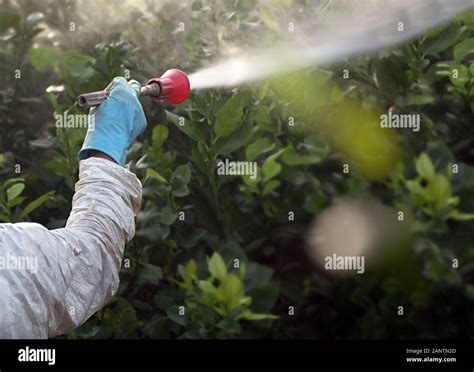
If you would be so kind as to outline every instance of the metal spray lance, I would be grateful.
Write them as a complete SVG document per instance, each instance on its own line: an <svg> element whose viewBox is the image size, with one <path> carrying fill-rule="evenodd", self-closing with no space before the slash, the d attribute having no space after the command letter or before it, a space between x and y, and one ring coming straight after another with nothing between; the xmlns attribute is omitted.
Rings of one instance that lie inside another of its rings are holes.
<svg viewBox="0 0 474 372"><path fill-rule="evenodd" d="M183 71L176 69L170 69L164 73L160 78L153 78L148 81L146 85L141 88L140 96L149 96L150 98L159 100L164 99L173 104L178 104L184 101L190 94L190 85L188 77ZM80 95L77 99L77 105L85 108L98 106L108 97L109 93L103 90Z"/></svg>

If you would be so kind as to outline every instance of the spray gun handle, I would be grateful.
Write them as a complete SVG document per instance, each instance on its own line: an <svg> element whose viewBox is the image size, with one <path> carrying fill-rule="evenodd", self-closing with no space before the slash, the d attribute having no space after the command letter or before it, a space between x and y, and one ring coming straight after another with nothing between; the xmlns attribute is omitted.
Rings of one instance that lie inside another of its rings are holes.
<svg viewBox="0 0 474 372"><path fill-rule="evenodd" d="M99 91L88 93L81 95L77 98L77 104L79 107L83 107L87 108L94 107L99 105L105 100L106 100L109 94L107 91L103 90L104 91Z"/></svg>
<svg viewBox="0 0 474 372"><path fill-rule="evenodd" d="M99 106L102 102L108 98L110 92L104 91L99 91L83 94L78 97L76 102L79 107L88 108L95 107ZM161 89L160 85L157 83L153 83L155 84L150 84L145 86L141 88L140 92L140 96L144 96L157 97L160 95Z"/></svg>
<svg viewBox="0 0 474 372"><path fill-rule="evenodd" d="M155 99L164 99L173 104L178 104L184 101L190 94L190 83L188 77L183 71L176 69L169 69L159 78L151 78L146 85L141 88L140 95L143 96L149 96ZM97 92L87 93L78 97L77 104L80 107L94 107L99 105L110 95L105 91L99 91Z"/></svg>

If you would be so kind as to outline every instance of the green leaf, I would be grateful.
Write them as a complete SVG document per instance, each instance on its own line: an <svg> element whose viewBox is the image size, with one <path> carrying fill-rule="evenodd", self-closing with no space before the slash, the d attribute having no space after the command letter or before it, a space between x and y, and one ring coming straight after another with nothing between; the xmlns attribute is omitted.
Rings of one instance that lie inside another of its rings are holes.
<svg viewBox="0 0 474 372"><path fill-rule="evenodd" d="M239 274L241 279L243 279L245 277L246 271L246 266L244 262L242 262L239 269Z"/></svg>
<svg viewBox="0 0 474 372"><path fill-rule="evenodd" d="M67 73L71 75L73 79L77 79L80 81L86 81L89 79L95 74L95 70L92 66L95 60L94 58L84 54L74 51L68 51L63 54L62 59L58 61L61 62L61 71L67 71Z"/></svg>
<svg viewBox="0 0 474 372"><path fill-rule="evenodd" d="M248 161L253 161L260 155L269 151L273 150L276 146L275 143L266 138L261 138L248 145L248 146L246 150L246 157Z"/></svg>
<svg viewBox="0 0 474 372"><path fill-rule="evenodd" d="M188 195L189 195L190 192L188 187L187 185L183 185L183 186L179 188L172 191L172 195L176 197L184 197Z"/></svg>
<svg viewBox="0 0 474 372"><path fill-rule="evenodd" d="M7 208L12 208L23 203L26 198L27 197L17 197L7 202Z"/></svg>
<svg viewBox="0 0 474 372"><path fill-rule="evenodd" d="M179 166L178 166L174 172L171 178L171 183L173 190L178 190L182 189L182 187L187 185L191 179L191 170L189 166L190 165L184 164Z"/></svg>
<svg viewBox="0 0 474 372"><path fill-rule="evenodd" d="M38 47L30 50L29 54L29 58L31 63L36 70L40 71L44 71L49 68L54 66L62 61L64 57L62 53L56 49L47 47Z"/></svg>
<svg viewBox="0 0 474 372"><path fill-rule="evenodd" d="M263 106L259 106L253 111L251 115L251 119L256 123L261 130L272 133L272 134L276 134L278 130L277 126L277 122L273 119L269 112L267 108Z"/></svg>
<svg viewBox="0 0 474 372"><path fill-rule="evenodd" d="M445 176L439 174L435 174L430 180L425 190L425 197L428 202L433 203L435 208L438 212L449 206L451 199L451 189L449 181Z"/></svg>
<svg viewBox="0 0 474 372"><path fill-rule="evenodd" d="M239 302L239 306L248 306L252 304L252 298L249 296L241 298Z"/></svg>
<svg viewBox="0 0 474 372"><path fill-rule="evenodd" d="M193 247L197 244L199 240L205 236L207 232L207 230L200 228L193 228L191 231L183 232L183 236L179 239L178 244L183 247L188 249Z"/></svg>
<svg viewBox="0 0 474 372"><path fill-rule="evenodd" d="M158 308L161 310L165 311L173 305L174 300L172 297L160 294L159 295L155 295L153 298L153 302L156 306Z"/></svg>
<svg viewBox="0 0 474 372"><path fill-rule="evenodd" d="M270 83L267 81L266 81L261 88L258 96L258 100L260 101L264 100L268 93L270 89Z"/></svg>
<svg viewBox="0 0 474 372"><path fill-rule="evenodd" d="M276 160L284 153L285 149L281 149L269 156L268 157L266 160L266 162L271 162Z"/></svg>
<svg viewBox="0 0 474 372"><path fill-rule="evenodd" d="M214 253L209 261L208 266L208 268L211 274L218 279L222 281L227 275L227 268L223 259L217 252L214 252Z"/></svg>
<svg viewBox="0 0 474 372"><path fill-rule="evenodd" d="M6 186L12 185L17 183L21 183L25 182L25 179L23 178L11 178L6 181L0 186L0 189L5 189L8 187Z"/></svg>
<svg viewBox="0 0 474 372"><path fill-rule="evenodd" d="M167 184L167 180L155 170L151 168L148 168L146 172L145 179L146 182L149 179L153 179L163 184Z"/></svg>
<svg viewBox="0 0 474 372"><path fill-rule="evenodd" d="M203 97L194 92L192 92L189 97L188 99L194 103L196 110L204 116L208 116L209 106L205 97Z"/></svg>
<svg viewBox="0 0 474 372"><path fill-rule="evenodd" d="M241 120L243 114L244 108L246 101L244 94L236 94L226 101L221 108L217 111L214 129L214 131L217 137L224 137L229 135L233 133L237 128Z"/></svg>
<svg viewBox="0 0 474 372"><path fill-rule="evenodd" d="M250 175L243 175L241 176L244 183L248 187L256 192L258 191L258 185L260 184L261 178L260 172L258 171L258 167L257 169L257 177L253 178L252 179Z"/></svg>
<svg viewBox="0 0 474 372"><path fill-rule="evenodd" d="M430 94L420 94L416 95L413 95L408 98L408 100L407 104L412 106L419 105L425 105L433 103L435 101L435 97Z"/></svg>
<svg viewBox="0 0 474 372"><path fill-rule="evenodd" d="M196 274L197 270L197 265L196 263L192 258L187 264L186 266L180 265L178 265L178 271L183 280L188 284L191 284Z"/></svg>
<svg viewBox="0 0 474 372"><path fill-rule="evenodd" d="M470 76L468 67L460 64L456 64L458 65L452 65L450 70L449 77L452 84L458 87L462 88L466 87L464 86L469 83L469 80Z"/></svg>
<svg viewBox="0 0 474 372"><path fill-rule="evenodd" d="M273 270L268 267L264 266L254 263L249 263L249 264L246 270L247 271L246 276L247 280L246 281L246 290L252 290L258 287L263 286L272 282Z"/></svg>
<svg viewBox="0 0 474 372"><path fill-rule="evenodd" d="M178 213L174 212L174 211L171 207L167 205L161 210L160 222L164 224L169 226L173 224L176 220L178 217Z"/></svg>
<svg viewBox="0 0 474 372"><path fill-rule="evenodd" d="M161 267L150 264L141 264L141 269L140 269L138 278L137 283L138 284L150 283L151 284L158 285L163 276L163 273Z"/></svg>
<svg viewBox="0 0 474 372"><path fill-rule="evenodd" d="M216 141L215 150L217 154L230 154L235 151L246 145L251 140L253 136L255 131L253 125L252 127L252 122L249 121L242 123L242 125L230 135L226 137L220 138Z"/></svg>
<svg viewBox="0 0 474 372"><path fill-rule="evenodd" d="M278 319L278 317L270 314L262 314L254 313L246 308L237 318L238 319L244 319L252 321L266 320L269 319Z"/></svg>
<svg viewBox="0 0 474 372"><path fill-rule="evenodd" d="M404 71L398 63L396 63L389 58L383 58L376 64L376 75L378 84L381 90L387 94L391 96L401 93L406 89L407 85L407 77Z"/></svg>
<svg viewBox="0 0 474 372"><path fill-rule="evenodd" d="M65 177L69 177L70 175L70 170L67 164L58 159L54 159L49 161L44 164L44 168L58 175Z"/></svg>
<svg viewBox="0 0 474 372"><path fill-rule="evenodd" d="M209 282L204 280L199 280L198 283L198 287L204 292L212 295L215 294L216 290L216 287Z"/></svg>
<svg viewBox="0 0 474 372"><path fill-rule="evenodd" d="M104 319L109 318L108 320L115 325L114 331L117 337L126 338L134 334L135 330L142 327L142 323L137 320L136 312L134 308L128 301L120 297L116 297L116 304L115 308L113 312L107 309L104 315Z"/></svg>
<svg viewBox="0 0 474 372"><path fill-rule="evenodd" d="M262 171L264 176L263 181L264 183L275 177L281 172L282 168L280 164L275 161L267 161L263 164L262 169Z"/></svg>
<svg viewBox="0 0 474 372"><path fill-rule="evenodd" d="M437 259L435 259L426 262L424 270L424 273L427 277L436 282L438 282L442 280L448 271L447 270L446 264L442 261Z"/></svg>
<svg viewBox="0 0 474 372"><path fill-rule="evenodd" d="M241 300L244 296L244 288L241 279L237 276L233 274L228 274L217 289L216 294L217 298L225 303L228 313L240 306Z"/></svg>
<svg viewBox="0 0 474 372"><path fill-rule="evenodd" d="M12 200L21 194L25 188L25 184L21 183L17 183L19 184L16 184L7 189L6 194L7 192L7 201L11 201Z"/></svg>
<svg viewBox="0 0 474 372"><path fill-rule="evenodd" d="M201 126L206 124L200 123L192 122L188 119L177 115L165 109L166 116L168 120L189 137L205 145L207 142L206 135L203 130Z"/></svg>
<svg viewBox="0 0 474 372"><path fill-rule="evenodd" d="M285 149L283 153L282 158L283 162L290 166L305 165L318 164L322 162L327 155L327 147L322 151L306 154L301 154L297 153L293 145L289 144Z"/></svg>
<svg viewBox="0 0 474 372"><path fill-rule="evenodd" d="M416 161L416 169L419 175L424 178L428 180L429 179L435 174L435 170L433 165L429 157L426 153L422 153L418 158Z"/></svg>
<svg viewBox="0 0 474 372"><path fill-rule="evenodd" d="M468 12L464 12L459 15L458 18L460 20L466 25L469 30L474 30L474 11L466 11Z"/></svg>
<svg viewBox="0 0 474 372"><path fill-rule="evenodd" d="M193 278L196 275L197 271L197 265L195 260L194 259L190 259L192 260L189 260L186 266L186 274L189 278Z"/></svg>
<svg viewBox="0 0 474 372"><path fill-rule="evenodd" d="M265 184L265 185L262 192L262 196L268 195L269 194L275 190L281 183L280 181L276 180L272 180Z"/></svg>
<svg viewBox="0 0 474 372"><path fill-rule="evenodd" d="M196 143L193 147L192 149L191 156L193 162L197 168L201 173L206 174L208 173L208 169L210 162L208 153L204 146L200 143Z"/></svg>
<svg viewBox="0 0 474 372"><path fill-rule="evenodd" d="M446 217L446 219L451 219L459 221L465 221L474 219L474 213L464 213L458 210L452 210Z"/></svg>
<svg viewBox="0 0 474 372"><path fill-rule="evenodd" d="M421 194L423 193L423 189L419 183L419 182L412 180L407 180L405 183L405 184L407 188L410 192L412 194Z"/></svg>
<svg viewBox="0 0 474 372"><path fill-rule="evenodd" d="M152 138L153 144L153 151L157 152L161 151L162 147L163 144L168 137L169 132L168 128L162 125L158 125L153 128Z"/></svg>
<svg viewBox="0 0 474 372"><path fill-rule="evenodd" d="M451 25L440 30L437 30L426 38L423 42L422 48L425 55L435 54L443 51L447 49L457 41L463 32L462 28L458 26L459 25L455 23Z"/></svg>
<svg viewBox="0 0 474 372"><path fill-rule="evenodd" d="M222 321L217 324L217 327L222 330L228 334L237 334L241 332L241 328L237 320L230 318L224 318Z"/></svg>
<svg viewBox="0 0 474 372"><path fill-rule="evenodd" d="M462 60L469 54L473 53L474 51L474 38L470 38L464 40L458 44L456 46L453 53L455 62L460 64Z"/></svg>
<svg viewBox="0 0 474 372"><path fill-rule="evenodd" d="M42 195L33 201L28 204L22 212L19 219L23 219L27 217L35 210L48 201L52 198L55 192L53 190Z"/></svg>
<svg viewBox="0 0 474 372"><path fill-rule="evenodd" d="M170 319L176 323L182 326L186 326L186 318L184 315L180 315L179 310L179 306L175 305L174 305L167 310L167 314Z"/></svg>

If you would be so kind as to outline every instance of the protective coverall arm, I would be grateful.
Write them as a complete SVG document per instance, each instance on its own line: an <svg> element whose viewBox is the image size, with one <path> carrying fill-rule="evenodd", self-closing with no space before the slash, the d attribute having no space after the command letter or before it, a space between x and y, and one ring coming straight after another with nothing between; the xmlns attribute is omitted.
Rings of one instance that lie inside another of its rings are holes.
<svg viewBox="0 0 474 372"><path fill-rule="evenodd" d="M78 155L80 161L79 180L76 185L71 212L65 228L50 231L41 225L32 223L0 224L0 338L44 338L64 333L80 325L107 303L117 290L119 283L119 272L125 245L135 234L134 217L140 208L142 187L136 176L123 167L129 147L135 138L142 133L146 126L146 119L138 98L141 85L135 81L128 82L119 76L106 88L110 93L108 99L89 113L95 117L95 126L90 126L81 150ZM94 151L106 155L106 159L90 156Z"/></svg>
<svg viewBox="0 0 474 372"><path fill-rule="evenodd" d="M41 225L32 223L6 224L0 225L0 256L4 256L6 265L0 274L0 338L44 338L64 333L79 326L108 302L118 288L119 274L125 243L133 237L135 232L134 216L139 210L141 198L141 184L135 175L124 168L105 159L90 158L80 162L80 179L77 183L71 212L65 228L50 231Z"/></svg>

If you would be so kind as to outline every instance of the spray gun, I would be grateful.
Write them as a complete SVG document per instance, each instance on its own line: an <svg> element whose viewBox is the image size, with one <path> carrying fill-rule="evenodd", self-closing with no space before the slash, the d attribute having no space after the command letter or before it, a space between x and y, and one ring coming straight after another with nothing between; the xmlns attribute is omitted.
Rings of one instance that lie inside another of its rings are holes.
<svg viewBox="0 0 474 372"><path fill-rule="evenodd" d="M159 100L164 99L173 104L178 104L184 101L190 94L190 85L189 80L186 74L180 70L176 69L170 69L164 73L161 77L150 79L146 85L141 88L140 96L148 96L153 99ZM77 105L86 108L98 106L109 96L109 92L105 91L98 91L80 95L77 100Z"/></svg>

